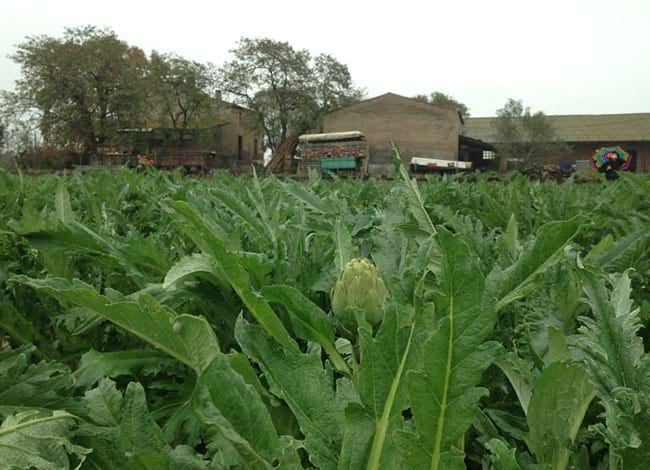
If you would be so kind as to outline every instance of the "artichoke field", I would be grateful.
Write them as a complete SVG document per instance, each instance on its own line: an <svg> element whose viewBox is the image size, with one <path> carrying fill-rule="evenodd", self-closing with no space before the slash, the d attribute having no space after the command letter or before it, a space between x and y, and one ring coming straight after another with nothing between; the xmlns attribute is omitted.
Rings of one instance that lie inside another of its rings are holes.
<svg viewBox="0 0 650 470"><path fill-rule="evenodd" d="M478 175L411 181L397 158L398 172L393 181L285 180L269 177L236 178L225 173L198 180L156 171L34 176L0 174L0 469L425 469L430 470L645 469L650 458L650 337L645 326L650 320L650 178L627 173L612 185L534 182L514 174L495 182Z"/></svg>

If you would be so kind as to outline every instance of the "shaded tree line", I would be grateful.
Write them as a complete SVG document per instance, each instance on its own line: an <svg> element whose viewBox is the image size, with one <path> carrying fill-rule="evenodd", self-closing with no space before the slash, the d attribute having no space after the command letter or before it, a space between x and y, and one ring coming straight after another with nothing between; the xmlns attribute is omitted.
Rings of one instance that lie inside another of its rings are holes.
<svg viewBox="0 0 650 470"><path fill-rule="evenodd" d="M470 116L470 111L467 105L457 100L450 95L439 91L435 91L428 94L420 94L413 96L413 99L441 107L459 111L464 118Z"/></svg>
<svg viewBox="0 0 650 470"><path fill-rule="evenodd" d="M309 50L294 48L290 43L264 38L242 38L231 51L231 58L220 66L189 60L179 55L153 51L149 54L119 38L111 29L89 26L66 29L61 37L31 36L19 44L11 57L22 69L14 91L0 91L0 153L11 151L15 154L40 145L59 148L70 148L86 155L97 153L100 147L114 143L120 129L148 127L173 128L180 140L189 129L218 126L221 97L251 110L251 124L264 132L266 148L275 150L287 137L319 128L321 116L328 111L362 99L366 92L354 84L347 66L328 54L313 55ZM497 113L495 129L501 161L518 160L526 166L542 163L550 155L567 151L542 112L532 113L520 101L510 100ZM458 111L466 118L470 115L467 105L444 93L436 91L428 94L415 95L414 99Z"/></svg>
<svg viewBox="0 0 650 470"><path fill-rule="evenodd" d="M33 36L18 44L12 58L22 69L14 91L4 91L0 96L0 120L3 124L3 134L23 134L23 139L15 138L10 142L15 148L25 144L24 137L37 130L45 145L81 149L87 156L96 153L100 147L114 142L119 129L137 127L166 127L175 129L180 139L188 129L219 125L218 114L222 96L253 111L253 124L264 132L267 147L273 149L290 134L304 131L316 125L322 112L361 98L364 93L354 85L347 67L328 54L313 56L306 50L293 48L289 43L265 39L242 39L232 51L232 58L220 67L187 59L177 54L166 54L153 51L149 56L141 49L121 39L110 29L89 26L78 28L67 28L61 37Z"/></svg>

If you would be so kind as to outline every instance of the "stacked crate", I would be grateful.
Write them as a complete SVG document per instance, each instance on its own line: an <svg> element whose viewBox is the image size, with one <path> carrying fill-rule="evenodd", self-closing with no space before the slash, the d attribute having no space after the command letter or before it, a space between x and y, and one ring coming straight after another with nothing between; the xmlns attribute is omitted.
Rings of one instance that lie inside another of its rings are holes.
<svg viewBox="0 0 650 470"><path fill-rule="evenodd" d="M326 134L313 134L300 137L299 155L300 161L298 172L301 175L306 175L310 169L321 168L320 161L328 162L330 168L335 168L332 161L338 159L356 159L357 163L357 169L349 170L345 172L354 175L362 176L367 173L368 157L369 155L367 143L363 134L359 132L347 132L349 133Z"/></svg>
<svg viewBox="0 0 650 470"><path fill-rule="evenodd" d="M307 160L314 159L337 158L368 158L368 152L367 143L364 141L352 141L338 142L334 141L332 142L310 142L303 144L303 148L301 152L301 158Z"/></svg>

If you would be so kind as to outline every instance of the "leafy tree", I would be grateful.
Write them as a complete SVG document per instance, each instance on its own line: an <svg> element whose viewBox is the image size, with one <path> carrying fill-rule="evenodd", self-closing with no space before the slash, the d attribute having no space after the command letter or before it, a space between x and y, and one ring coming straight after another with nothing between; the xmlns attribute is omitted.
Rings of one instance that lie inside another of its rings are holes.
<svg viewBox="0 0 650 470"><path fill-rule="evenodd" d="M497 110L497 118L494 122L497 149L500 156L500 170L505 171L509 160L521 162L522 170L545 164L550 158L565 155L571 151L570 147L560 140L553 125L542 111L531 113L530 108L524 106L521 100L509 99L503 107Z"/></svg>
<svg viewBox="0 0 650 470"><path fill-rule="evenodd" d="M361 98L363 92L353 85L348 68L329 55L324 54L313 57L308 50L295 49L288 43L265 38L259 39L242 38L232 51L233 59L225 63L219 71L219 87L237 103L251 109L254 113L257 125L264 131L268 146L273 150L291 134L301 133L316 125L319 118L322 113Z"/></svg>
<svg viewBox="0 0 650 470"><path fill-rule="evenodd" d="M470 116L469 108L463 103L457 100L451 96L441 92L435 91L428 95L422 94L415 95L413 98L416 100L446 108L458 110L464 118Z"/></svg>
<svg viewBox="0 0 650 470"><path fill-rule="evenodd" d="M210 66L189 60L174 54L160 54L154 51L151 56L149 64L149 96L151 107L154 111L152 118L159 125L163 127L171 127L179 131L179 138L182 139L185 132L188 128L205 127L215 124L217 102L214 98L214 75Z"/></svg>
<svg viewBox="0 0 650 470"><path fill-rule="evenodd" d="M28 37L25 42L18 45L13 60L21 66L22 76L16 87L16 100L26 109L30 109L37 114L40 130L47 144L80 146L86 154L94 154L99 146L109 141L118 128L138 124L141 120L144 101L144 89L142 79L145 75L147 60L143 52L119 39L112 30L88 26L80 28L67 28L62 38L43 36Z"/></svg>
<svg viewBox="0 0 650 470"><path fill-rule="evenodd" d="M16 93L4 91L0 91L0 126L2 127L0 148L4 153L15 157L23 154L29 150L33 150L41 144L41 136L38 130L38 120L36 115L28 109L25 108L18 98Z"/></svg>

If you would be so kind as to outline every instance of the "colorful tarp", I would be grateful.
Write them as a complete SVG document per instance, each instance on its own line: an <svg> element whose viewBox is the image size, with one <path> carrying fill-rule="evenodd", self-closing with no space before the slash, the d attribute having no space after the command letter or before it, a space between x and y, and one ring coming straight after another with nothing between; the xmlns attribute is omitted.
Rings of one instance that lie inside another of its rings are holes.
<svg viewBox="0 0 650 470"><path fill-rule="evenodd" d="M624 170L628 169L632 161L631 155L619 146L613 146L609 147L603 147L598 149L592 157L592 164L596 169L600 169L608 163L612 163L615 169L619 169Z"/></svg>

